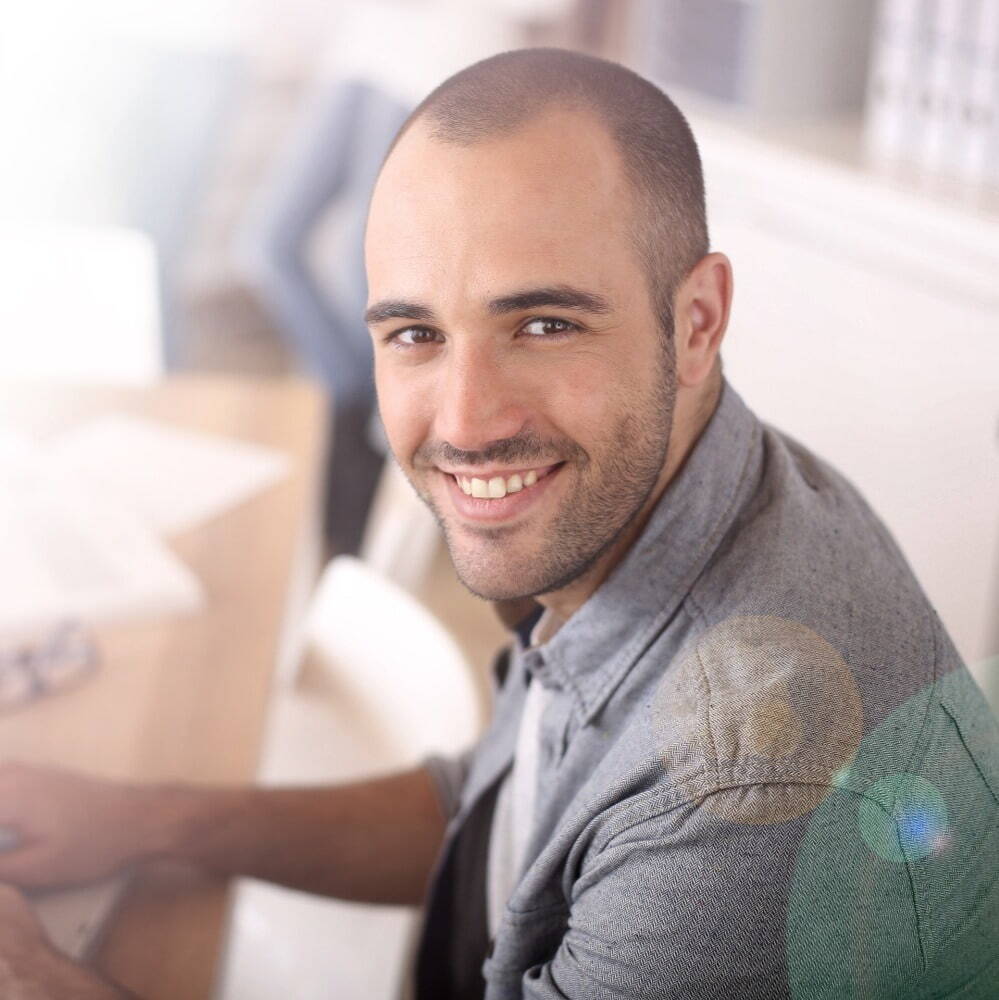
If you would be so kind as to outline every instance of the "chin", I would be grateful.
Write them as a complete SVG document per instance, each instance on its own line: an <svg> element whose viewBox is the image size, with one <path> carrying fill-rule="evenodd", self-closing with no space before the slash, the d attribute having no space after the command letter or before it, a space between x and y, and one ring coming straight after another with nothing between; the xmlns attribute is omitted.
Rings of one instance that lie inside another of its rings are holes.
<svg viewBox="0 0 999 1000"><path fill-rule="evenodd" d="M498 579L493 575L465 572L456 562L455 567L458 578L465 588L474 595L482 599L490 601L504 601L533 596L536 591L526 590L523 578L514 583L516 578Z"/></svg>
<svg viewBox="0 0 999 1000"><path fill-rule="evenodd" d="M462 551L461 547L455 547L448 543L449 551L456 574L463 586L475 596L491 601L510 600L533 595L536 591L531 589L532 581L526 567L530 567L530 561L525 561L525 568L521 569L505 560L495 558L495 553Z"/></svg>
<svg viewBox="0 0 999 1000"><path fill-rule="evenodd" d="M464 587L476 596L489 601L507 601L538 597L556 591L579 577L587 566L574 567L570 573L558 572L563 568L550 566L549 571L543 574L537 571L544 558L538 555L507 561L505 565L497 565L498 561L480 553L463 557L461 553L451 549L451 557L457 576Z"/></svg>

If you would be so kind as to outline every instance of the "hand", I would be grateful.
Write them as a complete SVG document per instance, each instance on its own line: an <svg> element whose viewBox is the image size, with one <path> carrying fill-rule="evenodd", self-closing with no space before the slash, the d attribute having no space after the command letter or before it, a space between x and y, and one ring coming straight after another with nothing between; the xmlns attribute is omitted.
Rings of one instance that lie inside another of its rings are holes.
<svg viewBox="0 0 999 1000"><path fill-rule="evenodd" d="M0 880L29 889L95 882L157 850L157 790L94 779L60 770L5 762L0 765L0 824L13 844L0 851Z"/></svg>
<svg viewBox="0 0 999 1000"><path fill-rule="evenodd" d="M124 1000L129 994L100 979L89 971L75 964L52 948L34 912L20 893L11 887L0 885L0 995L6 1000L67 1000Z"/></svg>

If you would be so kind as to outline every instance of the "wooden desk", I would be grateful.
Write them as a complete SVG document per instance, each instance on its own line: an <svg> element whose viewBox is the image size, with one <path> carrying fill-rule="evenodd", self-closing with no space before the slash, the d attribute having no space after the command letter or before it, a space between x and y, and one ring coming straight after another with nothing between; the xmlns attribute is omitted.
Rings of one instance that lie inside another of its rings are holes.
<svg viewBox="0 0 999 1000"><path fill-rule="evenodd" d="M178 375L146 388L112 388L0 385L0 421L45 434L108 411L121 411L270 446L291 456L293 472L287 479L193 530L170 539L170 547L204 582L207 606L195 615L98 629L102 663L98 674L75 690L55 695L0 718L0 756L79 768L106 777L146 781L177 780L211 783L245 783L254 780L269 688L290 606L304 597L317 550L320 471L325 450L327 411L323 394L309 382L287 379L269 381ZM162 870L142 873L129 893L99 955L96 965L147 1000L199 1000L210 997L224 928L228 893L223 883L189 873Z"/></svg>

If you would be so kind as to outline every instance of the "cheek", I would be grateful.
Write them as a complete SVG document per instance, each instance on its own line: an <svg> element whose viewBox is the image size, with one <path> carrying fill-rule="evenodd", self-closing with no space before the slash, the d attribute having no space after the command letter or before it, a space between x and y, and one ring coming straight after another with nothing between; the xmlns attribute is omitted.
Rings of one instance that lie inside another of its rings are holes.
<svg viewBox="0 0 999 1000"><path fill-rule="evenodd" d="M599 363L591 359L580 361L564 368L559 374L548 381L545 394L546 412L564 434L574 440L591 454L600 449L603 443L614 439L614 433L623 417L634 409L647 390L637 373L627 370L623 366L601 359Z"/></svg>

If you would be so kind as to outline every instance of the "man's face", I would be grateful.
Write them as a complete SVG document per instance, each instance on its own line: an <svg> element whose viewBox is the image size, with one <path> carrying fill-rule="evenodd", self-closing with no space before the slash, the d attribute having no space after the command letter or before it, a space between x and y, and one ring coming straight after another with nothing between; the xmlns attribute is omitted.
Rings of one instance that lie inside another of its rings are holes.
<svg viewBox="0 0 999 1000"><path fill-rule="evenodd" d="M598 123L579 113L551 110L514 133L464 147L431 139L419 123L398 144L382 172L372 200L366 240L369 310L380 411L391 447L405 474L441 523L457 573L469 590L490 600L553 593L597 567L662 482L675 398L675 375L630 237L632 199L611 140Z"/></svg>

